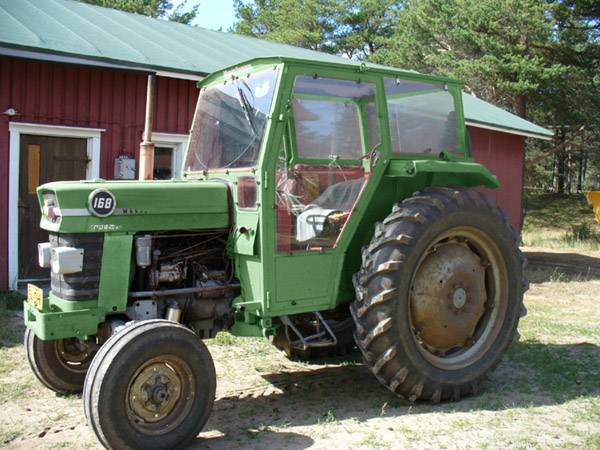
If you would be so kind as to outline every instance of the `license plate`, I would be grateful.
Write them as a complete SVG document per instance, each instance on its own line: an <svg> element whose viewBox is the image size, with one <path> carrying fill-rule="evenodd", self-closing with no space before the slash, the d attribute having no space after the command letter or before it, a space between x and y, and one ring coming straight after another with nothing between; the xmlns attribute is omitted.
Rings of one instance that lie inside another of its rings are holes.
<svg viewBox="0 0 600 450"><path fill-rule="evenodd" d="M43 310L43 290L40 288L32 284L27 284L27 301L38 310Z"/></svg>

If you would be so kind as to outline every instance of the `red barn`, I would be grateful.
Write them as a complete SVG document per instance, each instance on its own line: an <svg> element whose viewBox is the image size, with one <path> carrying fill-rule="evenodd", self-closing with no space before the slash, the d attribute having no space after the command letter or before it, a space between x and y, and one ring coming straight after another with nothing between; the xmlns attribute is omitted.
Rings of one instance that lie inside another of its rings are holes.
<svg viewBox="0 0 600 450"><path fill-rule="evenodd" d="M38 184L61 179L134 178L144 120L147 74L157 74L153 139L157 147L155 158L155 177L170 178L180 166L197 96L196 81L208 73L253 57L278 55L341 62L338 57L236 35L197 28L66 0L49 0L33 3L0 0L0 168L0 290L17 287L18 283L41 277L32 260L35 247L30 243L43 241L45 237L38 228L39 213L34 194ZM464 106L475 159L483 163L499 177L503 187L491 193L507 212L516 227L520 228L524 138L528 137L551 138L550 132L480 100L464 95Z"/></svg>

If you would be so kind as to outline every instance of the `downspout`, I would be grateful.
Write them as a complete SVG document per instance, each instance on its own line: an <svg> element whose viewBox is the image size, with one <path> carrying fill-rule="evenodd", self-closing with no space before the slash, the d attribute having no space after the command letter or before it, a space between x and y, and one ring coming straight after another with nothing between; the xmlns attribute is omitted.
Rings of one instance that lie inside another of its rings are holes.
<svg viewBox="0 0 600 450"><path fill-rule="evenodd" d="M147 84L146 108L145 117L145 125L141 143L140 143L139 180L153 180L154 153L154 144L152 141L152 129L154 102L154 95L156 78L156 74L149 74Z"/></svg>

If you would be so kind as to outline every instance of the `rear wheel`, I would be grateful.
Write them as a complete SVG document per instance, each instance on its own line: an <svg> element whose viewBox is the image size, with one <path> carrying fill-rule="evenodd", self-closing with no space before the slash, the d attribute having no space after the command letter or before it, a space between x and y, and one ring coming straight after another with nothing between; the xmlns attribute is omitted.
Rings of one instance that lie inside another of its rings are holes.
<svg viewBox="0 0 600 450"><path fill-rule="evenodd" d="M527 285L523 278L524 259L518 248L517 237L503 213L486 197L476 191L460 188L430 188L398 204L389 216L377 226L371 244L363 250L363 262L360 272L353 277L357 296L351 308L357 327L356 340L371 370L381 382L394 392L412 400L424 398L435 402L476 392L482 380L499 362L503 354L514 338L519 318L524 312L522 297Z"/></svg>
<svg viewBox="0 0 600 450"><path fill-rule="evenodd" d="M177 448L192 440L200 431L209 417L214 400L216 385L215 369L209 352L198 336L182 325L167 320L150 320L130 324L114 335L104 344L93 361L85 381L83 396L86 419L101 443L109 449L131 449L135 448L154 449Z"/></svg>
<svg viewBox="0 0 600 450"><path fill-rule="evenodd" d="M38 338L28 327L24 336L24 345L28 362L33 372L40 382L53 391L60 394L76 394L82 391L86 373L96 352L96 347L89 343L72 338L45 341Z"/></svg>

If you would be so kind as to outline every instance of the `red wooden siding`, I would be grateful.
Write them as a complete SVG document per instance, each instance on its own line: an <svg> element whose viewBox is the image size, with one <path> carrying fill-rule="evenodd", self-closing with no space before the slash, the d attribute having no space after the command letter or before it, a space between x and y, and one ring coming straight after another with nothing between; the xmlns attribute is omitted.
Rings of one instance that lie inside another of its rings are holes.
<svg viewBox="0 0 600 450"><path fill-rule="evenodd" d="M468 127L470 136L473 156L476 161L486 166L499 180L501 185L499 189L492 190L484 189L508 215L515 230L519 231L521 227L522 213L523 163L524 137L480 128Z"/></svg>
<svg viewBox="0 0 600 450"><path fill-rule="evenodd" d="M13 107L19 114L9 119L5 114L0 114L0 290L7 289L8 209L9 121L106 129L101 135L101 151L100 176L107 179L113 178L114 159L122 153L137 158L144 122L147 73L99 68L5 57L0 57L0 113ZM188 134L197 97L195 81L158 77L156 88L154 131Z"/></svg>

